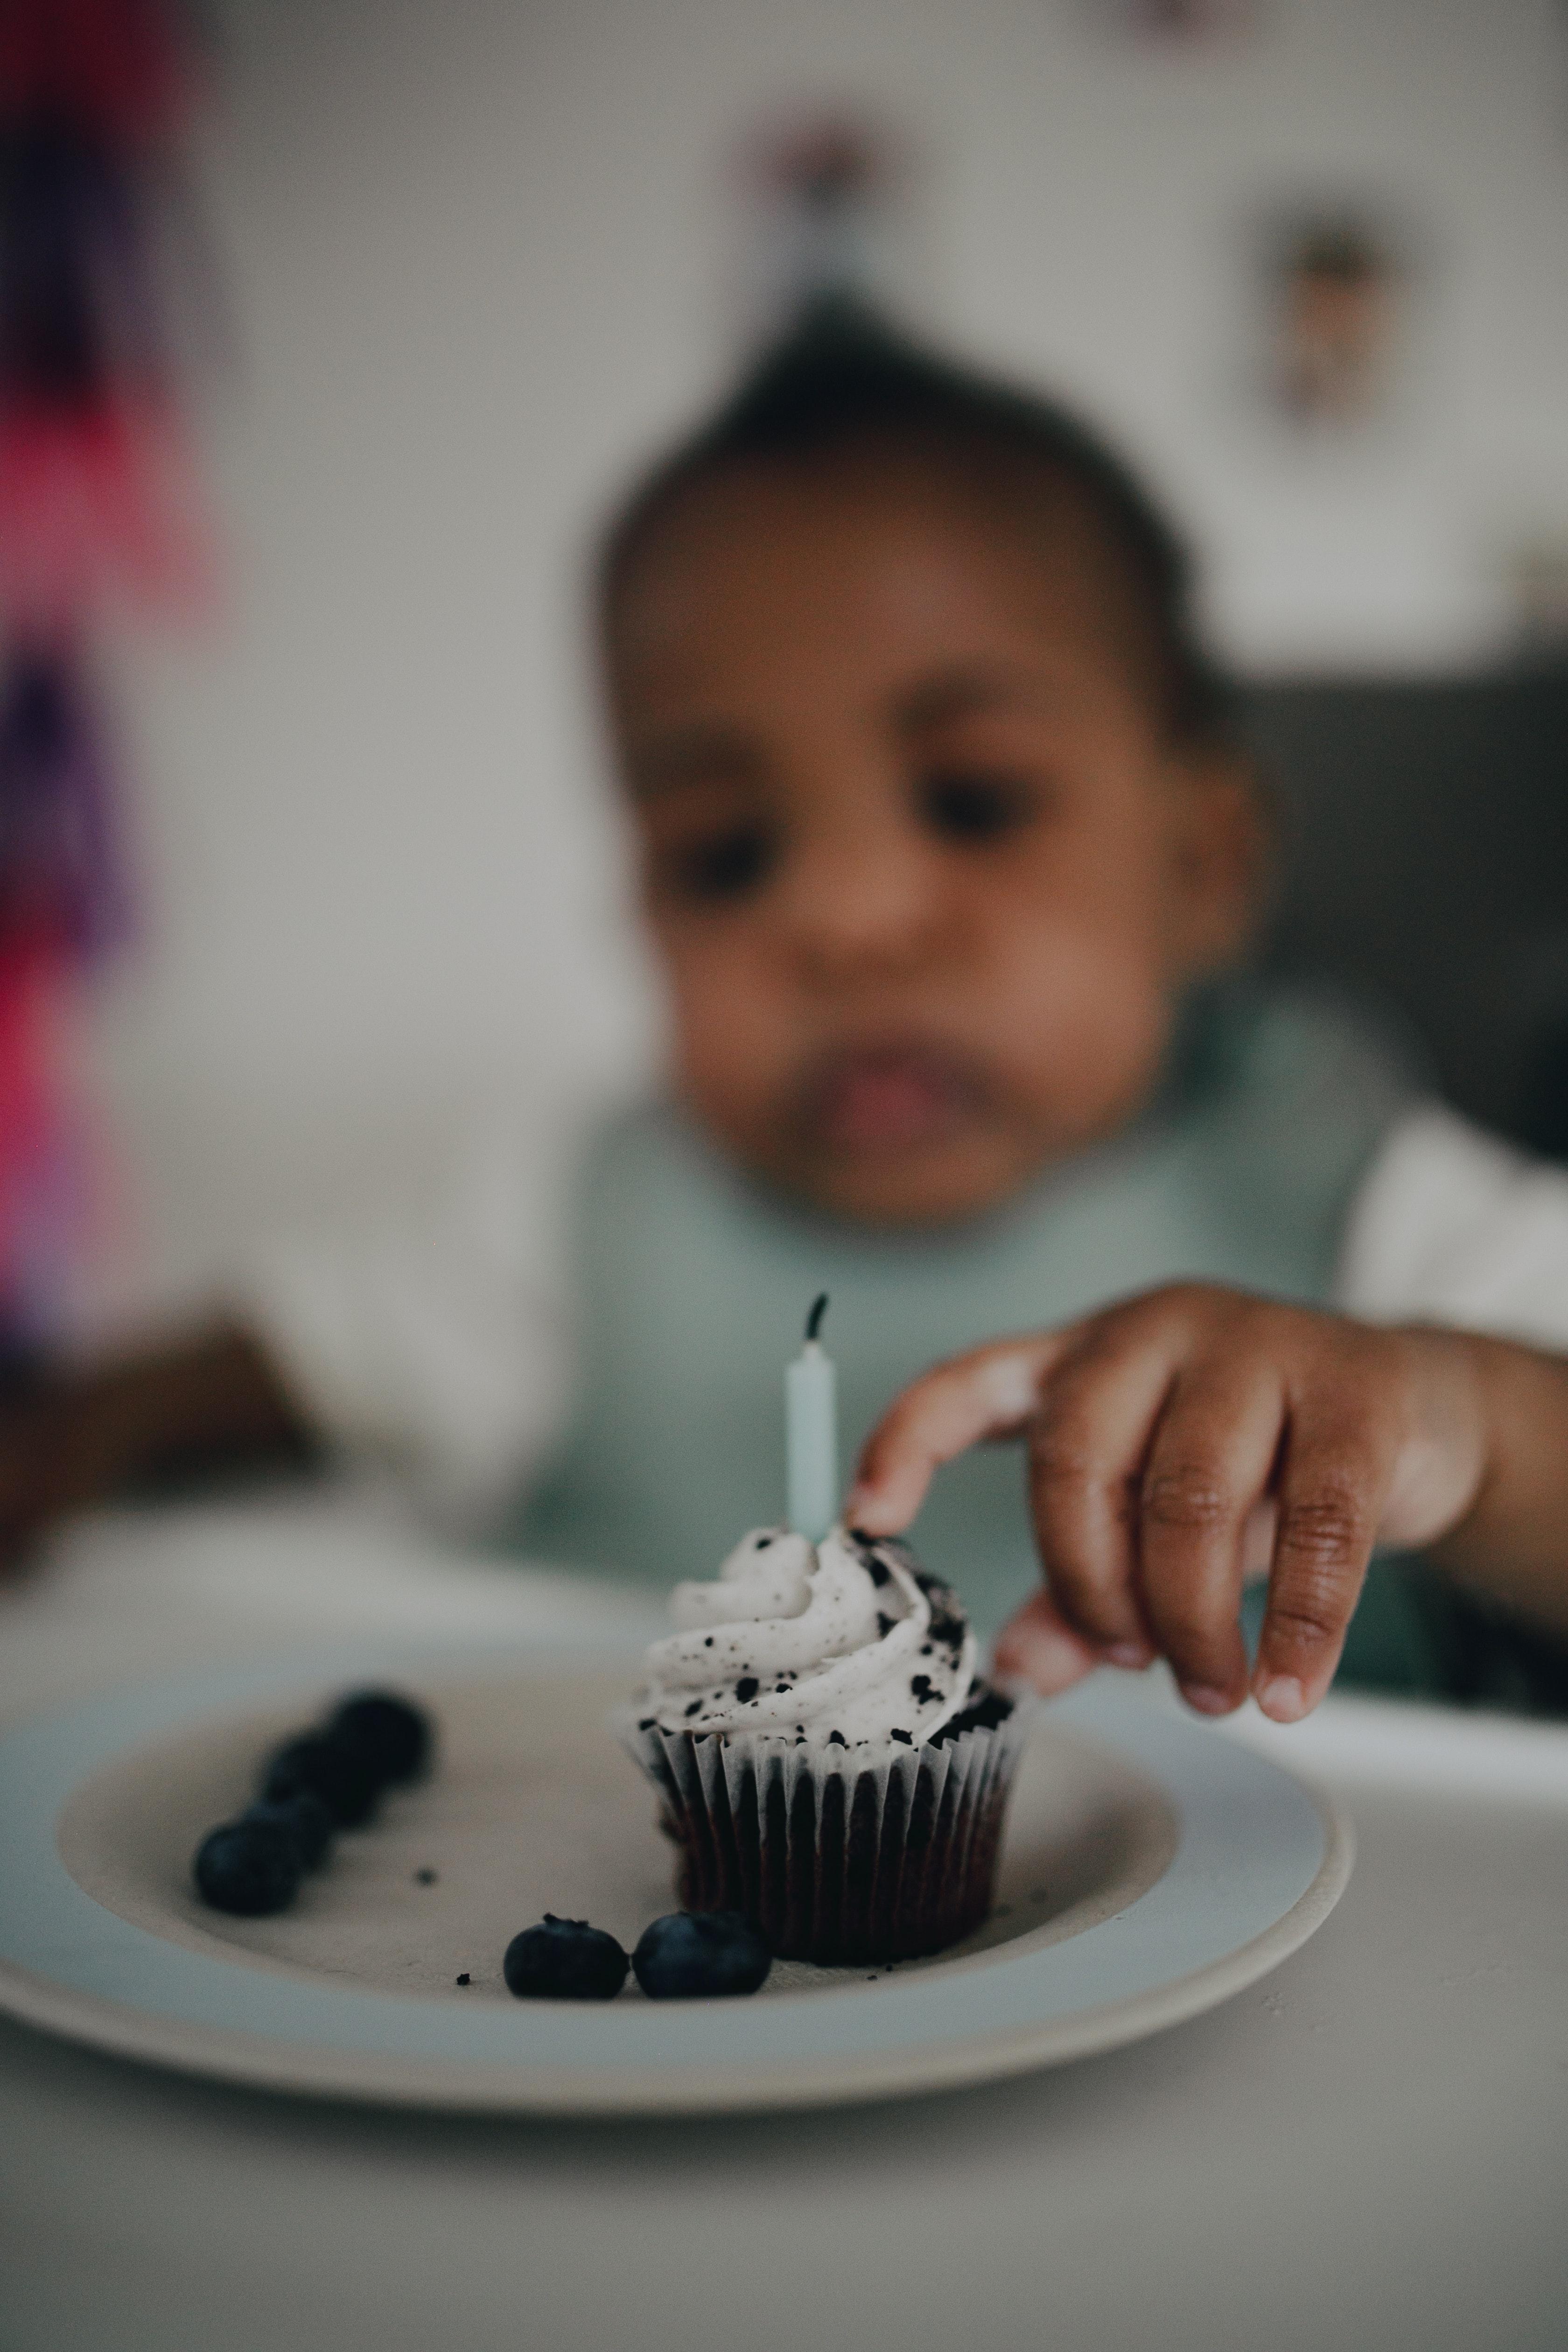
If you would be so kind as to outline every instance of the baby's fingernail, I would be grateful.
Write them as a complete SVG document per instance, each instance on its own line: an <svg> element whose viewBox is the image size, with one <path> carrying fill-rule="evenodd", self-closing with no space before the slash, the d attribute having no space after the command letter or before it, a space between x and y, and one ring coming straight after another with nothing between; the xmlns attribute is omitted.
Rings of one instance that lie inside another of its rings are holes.
<svg viewBox="0 0 1568 2352"><path fill-rule="evenodd" d="M1288 1723L1299 1721L1308 1710L1304 1686L1299 1679L1286 1675L1277 1675L1261 1682L1256 1692L1257 1701L1261 1710L1274 1720Z"/></svg>
<svg viewBox="0 0 1568 2352"><path fill-rule="evenodd" d="M1108 1663L1120 1668L1133 1670L1144 1668L1152 1663L1152 1654L1146 1644L1135 1642L1116 1643L1107 1646L1102 1654Z"/></svg>
<svg viewBox="0 0 1568 2352"><path fill-rule="evenodd" d="M1045 1630L1032 1628L1009 1632L997 1643L996 1664L1001 1671L1021 1676L1046 1696L1082 1677L1088 1665L1081 1645L1067 1637Z"/></svg>
<svg viewBox="0 0 1568 2352"><path fill-rule="evenodd" d="M1228 1693L1215 1686L1184 1683L1179 1685L1184 1700L1195 1710L1205 1715L1215 1716L1231 1712L1235 1704Z"/></svg>

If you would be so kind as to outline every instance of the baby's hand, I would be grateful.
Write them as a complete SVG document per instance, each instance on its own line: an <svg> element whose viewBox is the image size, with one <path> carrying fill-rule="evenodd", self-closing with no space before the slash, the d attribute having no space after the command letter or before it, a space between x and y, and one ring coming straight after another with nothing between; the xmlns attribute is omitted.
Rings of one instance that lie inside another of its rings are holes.
<svg viewBox="0 0 1568 2352"><path fill-rule="evenodd" d="M210 1465L241 1467L264 1459L310 1460L315 1442L310 1429L260 1342L233 1326L216 1324L98 1366L50 1370L27 1388L0 1396L0 1573L24 1561L56 1519L117 1493L144 1475Z"/></svg>
<svg viewBox="0 0 1568 2352"><path fill-rule="evenodd" d="M76 1499L72 1477L80 1441L57 1391L40 1389L9 1389L0 1395L0 1577L24 1564L53 1518Z"/></svg>
<svg viewBox="0 0 1568 2352"><path fill-rule="evenodd" d="M1387 1330L1208 1286L1181 1285L1138 1297L1054 1333L995 1341L935 1367L901 1393L866 1444L846 1513L851 1524L890 1534L912 1519L936 1466L981 1439L1022 1438L1027 1445L1030 1507L1048 1586L1020 1608L997 1642L997 1665L1052 1693L1101 1663L1141 1668L1163 1654L1192 1706L1215 1716L1238 1706L1249 1685L1237 1612L1244 1573L1268 1569L1268 1603L1251 1686L1265 1714L1291 1722L1313 1708L1330 1684L1374 1543L1425 1546L1451 1530L1472 1507L1487 1466L1487 1424L1476 1358L1464 1337L1432 1329Z"/></svg>

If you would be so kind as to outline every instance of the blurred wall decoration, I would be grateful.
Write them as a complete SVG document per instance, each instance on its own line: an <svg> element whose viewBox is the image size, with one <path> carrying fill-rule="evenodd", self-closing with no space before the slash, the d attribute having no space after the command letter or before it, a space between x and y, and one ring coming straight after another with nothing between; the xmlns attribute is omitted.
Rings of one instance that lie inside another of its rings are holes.
<svg viewBox="0 0 1568 2352"><path fill-rule="evenodd" d="M1275 237L1270 260L1270 392L1284 415L1301 428L1349 429L1371 420L1387 389L1394 362L1401 274L1390 238L1370 218L1351 215L1301 219Z"/></svg>
<svg viewBox="0 0 1568 2352"><path fill-rule="evenodd" d="M1248 36L1255 28L1256 12L1252 0L1097 0L1102 16L1107 14L1120 31L1145 43L1191 47L1234 40Z"/></svg>
<svg viewBox="0 0 1568 2352"><path fill-rule="evenodd" d="M165 311L174 143L186 118L192 79L173 14L153 0L3 0L0 29L0 1370L16 1370L57 1322L101 1190L88 1118L70 1085L72 1002L81 977L123 940L128 923L113 766L91 679L93 637L119 608L186 612L205 597L210 566L175 397L173 320Z"/></svg>
<svg viewBox="0 0 1568 2352"><path fill-rule="evenodd" d="M1512 551L1510 565L1517 614L1520 652L1528 660L1562 660L1568 656L1568 528L1559 533L1529 537Z"/></svg>

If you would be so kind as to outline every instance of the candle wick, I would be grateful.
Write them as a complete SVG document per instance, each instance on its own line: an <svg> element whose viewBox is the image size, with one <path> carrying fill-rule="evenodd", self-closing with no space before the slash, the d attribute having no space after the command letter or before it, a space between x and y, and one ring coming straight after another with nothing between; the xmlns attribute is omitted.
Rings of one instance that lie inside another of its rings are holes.
<svg viewBox="0 0 1568 2352"><path fill-rule="evenodd" d="M807 1342L816 1342L818 1339L822 1323L829 1303L829 1294L825 1292L817 1296L811 1308L806 1321L805 1336Z"/></svg>

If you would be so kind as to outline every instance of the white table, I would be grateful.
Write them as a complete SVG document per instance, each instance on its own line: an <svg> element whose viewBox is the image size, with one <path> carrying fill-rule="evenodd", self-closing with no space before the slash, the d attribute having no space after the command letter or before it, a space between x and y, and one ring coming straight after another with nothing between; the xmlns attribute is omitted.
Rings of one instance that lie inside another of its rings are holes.
<svg viewBox="0 0 1568 2352"><path fill-rule="evenodd" d="M0 2025L0 2344L6 2352L988 2352L1005 2347L1348 2352L1562 2352L1568 2340L1568 1731L1342 1701L1293 1734L1240 1726L1335 1789L1355 1817L1361 1853L1349 1893L1318 1937L1270 1978L1208 2016L1120 2053L1004 2085L884 2107L699 2124L565 2126L435 2119L275 2099L135 2068ZM106 1521L74 1535L47 1575L0 1596L0 1717L10 1719L110 1683L364 1626L452 1633L595 1619L628 1606L599 1591L431 1556L377 1504L346 1497Z"/></svg>

